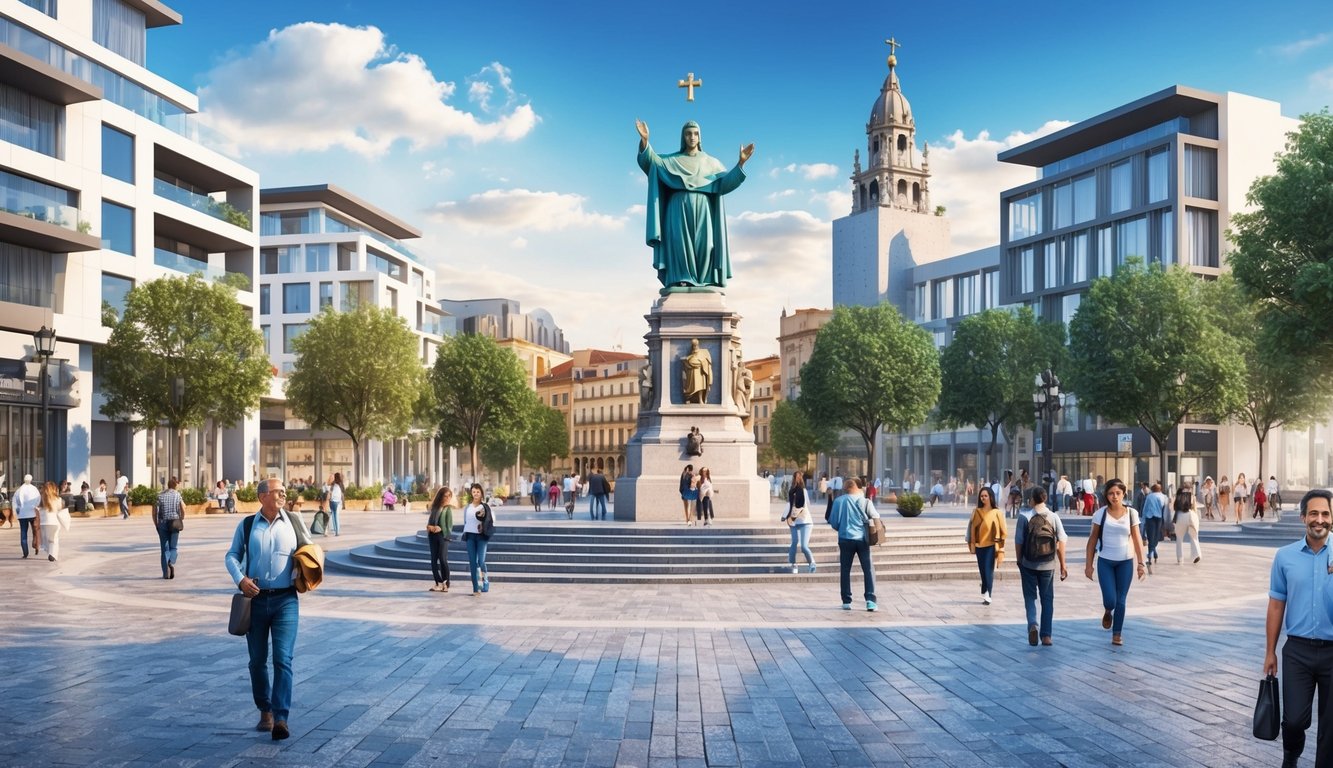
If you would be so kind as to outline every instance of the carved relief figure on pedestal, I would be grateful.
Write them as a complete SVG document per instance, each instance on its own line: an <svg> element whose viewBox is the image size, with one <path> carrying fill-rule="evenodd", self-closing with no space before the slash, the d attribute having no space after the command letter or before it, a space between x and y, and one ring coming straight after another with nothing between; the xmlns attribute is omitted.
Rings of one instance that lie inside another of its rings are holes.
<svg viewBox="0 0 1333 768"><path fill-rule="evenodd" d="M691 404L700 404L705 403L713 378L712 360L708 352L700 349L698 339L692 339L690 351L682 360L682 398L684 403Z"/></svg>
<svg viewBox="0 0 1333 768"><path fill-rule="evenodd" d="M649 409L652 401L653 389L653 368L650 362L642 367L639 373L640 407L641 412Z"/></svg>

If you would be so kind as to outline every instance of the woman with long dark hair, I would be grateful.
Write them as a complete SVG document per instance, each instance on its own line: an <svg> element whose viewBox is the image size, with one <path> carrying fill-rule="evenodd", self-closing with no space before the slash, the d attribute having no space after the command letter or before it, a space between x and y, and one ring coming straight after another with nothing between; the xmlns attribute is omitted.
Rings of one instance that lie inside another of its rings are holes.
<svg viewBox="0 0 1333 768"><path fill-rule="evenodd" d="M344 482L340 472L335 472L329 485L328 507L331 520L331 526L334 536L340 535L339 512L344 502Z"/></svg>
<svg viewBox="0 0 1333 768"><path fill-rule="evenodd" d="M467 547L471 579L473 587L473 597L489 591L489 581L486 571L486 552L490 533L494 525L494 518L490 506L486 504L484 490L480 483L473 483L470 488L471 501L463 511L464 521L464 540Z"/></svg>
<svg viewBox="0 0 1333 768"><path fill-rule="evenodd" d="M1002 560L1007 531L1004 519L1000 511L995 505L991 489L983 486L978 493L976 504L967 529L967 541L970 551L976 556L980 575L982 600L985 605L991 604L994 575L995 569Z"/></svg>
<svg viewBox="0 0 1333 768"><path fill-rule="evenodd" d="M706 467L701 467L697 485L698 500L696 504L696 516L703 526L711 526L711 521L714 517L712 496L713 492L710 470Z"/></svg>
<svg viewBox="0 0 1333 768"><path fill-rule="evenodd" d="M679 491L683 505L684 515L684 523L688 526L693 524L691 507L692 503L697 503L698 497L698 492L692 464L687 464L681 474L679 485Z"/></svg>
<svg viewBox="0 0 1333 768"><path fill-rule="evenodd" d="M812 519L809 511L803 473L798 471L794 476L793 484L788 494L789 508L784 521L790 526L791 542L788 555L789 565L793 574L799 573L796 563L796 555L798 548L805 557L809 573L815 573L816 565L809 543L812 526Z"/></svg>
<svg viewBox="0 0 1333 768"><path fill-rule="evenodd" d="M430 591L443 593L449 591L450 583L450 575L447 557L448 542L451 541L453 524L453 492L448 486L442 486L436 493L429 507L429 514L426 527L430 553L430 562L435 584Z"/></svg>
<svg viewBox="0 0 1333 768"><path fill-rule="evenodd" d="M1112 631L1112 645L1122 645L1122 630L1126 613L1127 595L1134 577L1136 562L1138 578L1143 579L1146 573L1144 550L1139 519L1137 511L1123 503L1127 492L1125 484L1117 478L1107 481L1104 491L1107 504L1094 514L1086 551L1085 577L1093 581L1094 563L1105 609L1101 626Z"/></svg>

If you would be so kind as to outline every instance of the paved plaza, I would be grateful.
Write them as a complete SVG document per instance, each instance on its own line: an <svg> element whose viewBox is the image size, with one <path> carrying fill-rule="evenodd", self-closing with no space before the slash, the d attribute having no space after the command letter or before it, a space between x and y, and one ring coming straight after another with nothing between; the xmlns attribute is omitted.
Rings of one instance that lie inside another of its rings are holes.
<svg viewBox="0 0 1333 768"><path fill-rule="evenodd" d="M19 556L17 528L0 530L0 576L9 597L0 608L0 647L6 672L0 680L0 766L118 765L467 766L1241 766L1278 765L1281 747L1250 737L1250 715L1260 674L1270 546L1206 543L1202 564L1177 566L1168 545L1155 575L1133 586L1123 648L1110 647L1096 585L1083 578L1082 540L1071 540L1070 579L1057 587L1054 647L1028 647L1017 576L1009 571L988 608L973 581L881 582L878 613L858 609L842 612L835 585L802 583L618 586L495 583L480 599L467 595L466 574L454 573L454 593L435 595L421 582L330 575L319 591L302 598L290 740L278 743L255 731L244 640L224 632L231 586L221 560L239 516L188 519L175 581L160 579L156 536L146 519L76 519L57 563ZM320 541L330 550L416 532L422 515L344 512L344 536ZM956 522L962 539L963 511L930 510L925 519Z"/></svg>

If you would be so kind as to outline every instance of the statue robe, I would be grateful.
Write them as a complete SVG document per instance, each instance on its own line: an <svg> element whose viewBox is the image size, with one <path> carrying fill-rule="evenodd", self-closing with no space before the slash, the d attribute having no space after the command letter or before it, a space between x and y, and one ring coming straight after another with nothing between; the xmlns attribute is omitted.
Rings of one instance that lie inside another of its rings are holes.
<svg viewBox="0 0 1333 768"><path fill-rule="evenodd" d="M678 152L659 157L648 144L638 155L638 163L648 177L646 243L653 248L653 265L664 288L679 285L724 287L731 274L723 196L737 188L746 178L739 164L729 171L716 159L700 151L694 155Z"/></svg>

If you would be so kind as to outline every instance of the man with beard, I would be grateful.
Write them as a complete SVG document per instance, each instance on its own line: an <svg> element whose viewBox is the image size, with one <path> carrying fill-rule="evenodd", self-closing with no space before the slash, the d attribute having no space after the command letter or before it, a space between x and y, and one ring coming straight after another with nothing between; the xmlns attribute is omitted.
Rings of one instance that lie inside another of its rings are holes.
<svg viewBox="0 0 1333 768"><path fill-rule="evenodd" d="M1333 627L1325 597L1333 573L1327 541L1333 518L1333 491L1310 490L1300 501L1300 517L1307 530L1305 538L1278 549L1272 565L1266 627L1265 675L1276 675L1278 668L1276 649L1280 632L1286 630L1287 640L1283 647L1281 692L1283 713L1282 734L1285 768L1296 766L1305 746L1305 733L1311 723L1313 702L1317 688L1320 703L1315 766L1333 765L1333 706L1326 706L1333 688Z"/></svg>

